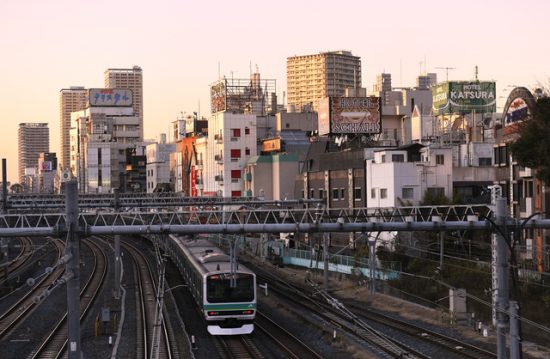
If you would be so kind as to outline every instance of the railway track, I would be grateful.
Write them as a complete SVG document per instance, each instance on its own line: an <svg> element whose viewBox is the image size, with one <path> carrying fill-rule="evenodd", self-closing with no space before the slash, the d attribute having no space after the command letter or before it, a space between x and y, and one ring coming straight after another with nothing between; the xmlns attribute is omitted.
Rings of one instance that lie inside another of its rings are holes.
<svg viewBox="0 0 550 359"><path fill-rule="evenodd" d="M324 311L333 321L349 331L355 329L359 331L359 336L364 337L367 332L371 333L370 326L366 322L371 320L383 325L397 330L414 338L428 343L467 358L496 358L495 354L482 348L464 342L426 329L406 322L371 311L366 308L347 307L317 288L315 292L294 286L274 277L269 273L259 270L264 274L257 275L270 283L270 288L291 301L296 302L296 298L301 298L300 304L310 302L310 306L314 311L316 306ZM383 350L391 355L401 355L411 357L428 357L427 355L405 345L376 331L373 331L393 342L405 352L397 354L398 349L392 354L393 349L382 346ZM377 346L378 340L371 342L369 337L368 342ZM345 318L346 322L340 320Z"/></svg>
<svg viewBox="0 0 550 359"><path fill-rule="evenodd" d="M214 337L214 342L220 355L225 359L263 359L263 356L253 343L249 337L244 335L242 336L220 336Z"/></svg>
<svg viewBox="0 0 550 359"><path fill-rule="evenodd" d="M321 359L324 358L296 337L259 311L257 311L255 321L255 329L259 330L276 342L285 352L291 358L297 359L310 358L317 358Z"/></svg>
<svg viewBox="0 0 550 359"><path fill-rule="evenodd" d="M0 281L0 285L7 281L10 275L14 275L17 271L25 265L31 257L32 251L32 242L30 237L18 237L20 244L20 251L16 257L8 263L7 267L0 271L0 277L2 278Z"/></svg>
<svg viewBox="0 0 550 359"><path fill-rule="evenodd" d="M496 358L496 354L484 349L447 336L389 316L364 308L359 307L353 304L345 304L356 315L364 318L393 328L417 338L439 345L444 348L459 354L465 357L475 359L487 359Z"/></svg>
<svg viewBox="0 0 550 359"><path fill-rule="evenodd" d="M38 282L29 281L28 284L33 288L26 293L6 311L0 316L0 337L4 337L25 319L40 302L37 298L42 294L52 289L52 288L61 278L64 272L64 265L57 265L54 270L42 276ZM62 241L57 239L52 241L56 248L57 252L57 261L59 261L63 255L64 245Z"/></svg>
<svg viewBox="0 0 550 359"><path fill-rule="evenodd" d="M158 303L157 300L157 290L152 270L147 259L140 250L127 242L121 242L122 247L131 255L135 262L136 268L138 299L137 312L137 325L136 358L150 358L152 350L157 358L175 358L179 357L177 350L176 340L169 322L164 320L164 314L158 319L157 314ZM161 332L161 336L157 346L154 342L154 332L156 327L160 326ZM174 337L173 341L169 340Z"/></svg>
<svg viewBox="0 0 550 359"><path fill-rule="evenodd" d="M103 250L91 240L84 240L83 243L91 248L94 258L94 264L92 273L88 280L82 288L80 292L80 321L82 322L92 305L104 281L105 276L107 272L107 259ZM65 314L39 348L30 355L31 358L59 358L63 356L65 352L68 334L67 314Z"/></svg>

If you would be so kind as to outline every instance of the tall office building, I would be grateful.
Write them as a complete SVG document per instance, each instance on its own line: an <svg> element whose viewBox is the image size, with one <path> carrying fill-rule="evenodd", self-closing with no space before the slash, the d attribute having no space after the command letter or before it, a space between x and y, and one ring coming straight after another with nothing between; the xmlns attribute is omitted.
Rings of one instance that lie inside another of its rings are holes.
<svg viewBox="0 0 550 359"><path fill-rule="evenodd" d="M29 174L35 171L38 165L38 162L41 152L49 152L49 129L47 123L20 123L18 131L18 170L19 180L21 184L26 185L26 174Z"/></svg>
<svg viewBox="0 0 550 359"><path fill-rule="evenodd" d="M143 85L142 70L139 66L135 66L130 69L111 68L104 71L104 78L105 82L104 84L105 88L129 89L132 90L134 116L137 116L140 120L140 141L143 141Z"/></svg>
<svg viewBox="0 0 550 359"><path fill-rule="evenodd" d="M60 90L60 108L59 112L60 118L60 146L59 159L63 169L68 169L70 165L70 141L71 113L85 109L87 102L87 96L88 92L84 87L78 86L72 86L68 89L64 89Z"/></svg>
<svg viewBox="0 0 550 359"><path fill-rule="evenodd" d="M344 96L346 88L361 88L361 61L360 57L354 56L348 51L335 51L333 52L326 52L313 55L297 56L287 58L287 80L288 104L290 108L294 108L298 112L309 109L316 110L318 105L318 100L325 97L334 96Z"/></svg>

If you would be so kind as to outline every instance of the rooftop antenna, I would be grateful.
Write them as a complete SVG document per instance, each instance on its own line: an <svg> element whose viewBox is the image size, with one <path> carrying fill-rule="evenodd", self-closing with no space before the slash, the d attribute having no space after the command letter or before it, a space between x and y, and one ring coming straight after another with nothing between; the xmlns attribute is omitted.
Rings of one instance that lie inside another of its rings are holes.
<svg viewBox="0 0 550 359"><path fill-rule="evenodd" d="M446 70L446 82L448 82L448 78L449 70L453 70L457 68L451 67L436 67L436 69L442 69Z"/></svg>

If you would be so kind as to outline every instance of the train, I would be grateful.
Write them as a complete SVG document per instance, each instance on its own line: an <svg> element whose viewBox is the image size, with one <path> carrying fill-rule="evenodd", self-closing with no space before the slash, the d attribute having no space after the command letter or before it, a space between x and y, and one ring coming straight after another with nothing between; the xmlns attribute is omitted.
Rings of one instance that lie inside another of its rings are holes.
<svg viewBox="0 0 550 359"><path fill-rule="evenodd" d="M212 335L241 335L253 333L254 327L254 320L257 308L256 293L256 276L253 271L238 263L234 272L235 284L232 288L230 284L231 275L231 265L229 256L208 240L199 238L191 239L174 235L169 235L167 240L160 245L173 261L184 278L188 287L206 322L208 332Z"/></svg>

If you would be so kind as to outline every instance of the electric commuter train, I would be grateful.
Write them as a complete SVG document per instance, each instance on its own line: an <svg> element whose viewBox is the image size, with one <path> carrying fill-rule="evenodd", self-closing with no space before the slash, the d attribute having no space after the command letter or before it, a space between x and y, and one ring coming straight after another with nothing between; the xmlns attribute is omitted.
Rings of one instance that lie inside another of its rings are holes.
<svg viewBox="0 0 550 359"><path fill-rule="evenodd" d="M188 285L189 289L205 318L208 332L213 335L232 335L251 334L254 328L253 322L256 314L256 277L254 273L242 265L238 264L235 271L236 285L232 288L230 284L231 272L231 265L229 256L209 241L204 239L186 239L171 234L168 240L161 245L176 265Z"/></svg>

